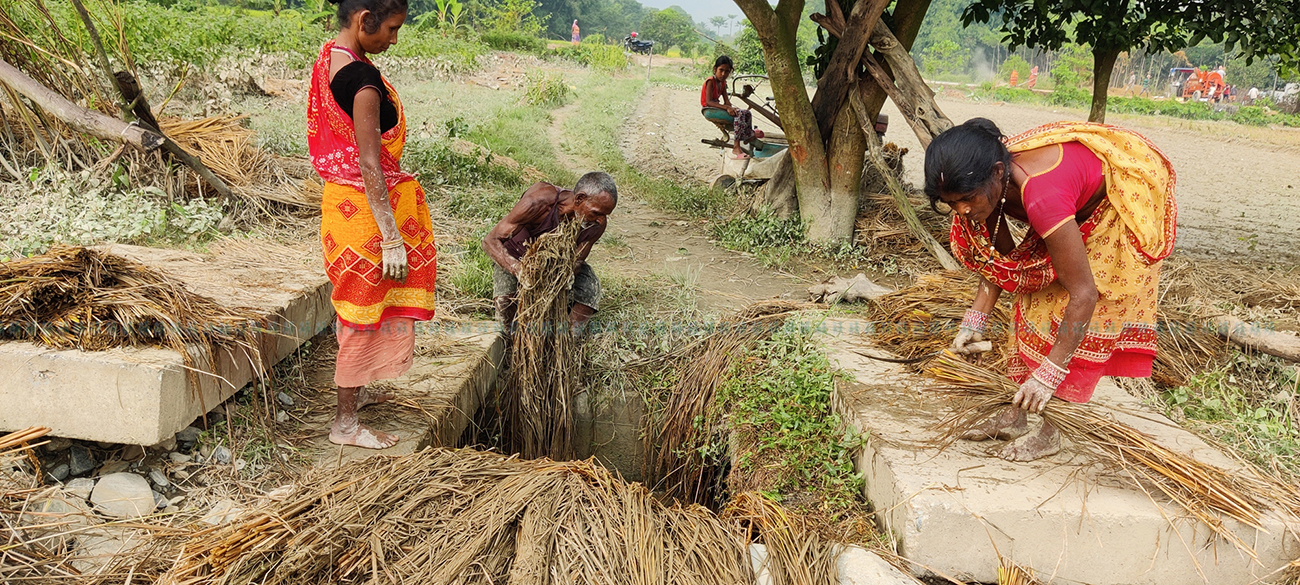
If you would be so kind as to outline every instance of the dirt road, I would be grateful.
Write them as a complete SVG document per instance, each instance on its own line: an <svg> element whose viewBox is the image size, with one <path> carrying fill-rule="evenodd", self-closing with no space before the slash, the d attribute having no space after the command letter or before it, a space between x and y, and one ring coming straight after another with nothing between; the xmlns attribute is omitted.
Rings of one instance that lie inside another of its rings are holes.
<svg viewBox="0 0 1300 585"><path fill-rule="evenodd" d="M1113 115L1109 121L1144 133L1172 159L1178 178L1176 194L1179 206L1179 249L1192 254L1220 258L1248 258L1271 263L1294 263L1300 260L1300 153L1291 140L1262 141L1249 138L1234 122L1190 123L1172 119ZM691 178L707 182L721 169L722 153L699 143L700 138L713 138L718 132L700 116L697 92L652 85L629 123L624 151L630 161L645 172ZM976 116L991 118L1008 135L1051 121L1087 118L1085 112L1062 109L1052 110L1007 103L986 103L941 99L938 105L957 123ZM907 179L915 185L921 185L923 156L918 142L892 103L885 107L892 121L887 138L911 150L906 159ZM1300 134L1300 129L1275 129L1270 132Z"/></svg>
<svg viewBox="0 0 1300 585"><path fill-rule="evenodd" d="M811 282L775 269L764 268L750 257L716 246L707 238L708 229L677 216L657 210L633 195L623 197L609 219L608 231L592 252L592 261L602 269L628 278L643 278L662 275L678 279L697 291L698 305L707 312L736 310L756 301L777 298L802 301ZM703 158L715 159L721 164L721 154L695 141L699 148L662 140L663 136L682 136L693 131L685 118L667 131L656 131L649 115L627 123L623 149L631 163L644 173L684 177L708 177L703 171L714 166ZM564 121L577 110L571 105L555 111L548 133L562 164L573 170L595 168L595 164L563 148ZM677 169L655 167L660 161L684 160Z"/></svg>

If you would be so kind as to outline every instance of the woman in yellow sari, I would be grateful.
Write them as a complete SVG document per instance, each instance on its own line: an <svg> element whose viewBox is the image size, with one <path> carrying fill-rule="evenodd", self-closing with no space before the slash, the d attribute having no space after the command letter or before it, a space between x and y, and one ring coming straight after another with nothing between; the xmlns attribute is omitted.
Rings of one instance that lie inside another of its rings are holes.
<svg viewBox="0 0 1300 585"><path fill-rule="evenodd" d="M986 318L1003 290L1014 293L1014 350L1006 374L1021 386L1007 411L962 435L966 440L1011 439L999 456L1024 462L1057 452L1060 446L1059 432L1049 423L1029 434L1026 413L1040 413L1052 397L1073 402L1088 402L1101 376L1149 377L1156 350L1156 292L1161 261L1172 252L1176 232L1175 173L1168 159L1144 137L1128 130L1101 124L1055 122L1007 139L990 120L976 118L939 135L926 150L925 190L933 206L942 201L955 212L951 234L951 248L961 263L982 276L974 305L968 311L951 349L965 353L968 344L982 339ZM1029 223L1030 233L1018 244L1012 240L1007 217Z"/></svg>
<svg viewBox="0 0 1300 585"><path fill-rule="evenodd" d="M327 274L333 286L332 301L337 314L338 350L335 379L338 390L338 406L329 439L336 443L378 449L395 445L398 437L360 425L357 409L392 398L365 388L373 381L398 377L413 365L415 321L433 318L436 253L429 211L420 184L399 166L406 131L404 113L396 92L366 55L380 53L392 46L407 15L407 0L329 0L338 4L339 36L325 44L313 68L307 122L311 161L325 183L322 201L321 239Z"/></svg>

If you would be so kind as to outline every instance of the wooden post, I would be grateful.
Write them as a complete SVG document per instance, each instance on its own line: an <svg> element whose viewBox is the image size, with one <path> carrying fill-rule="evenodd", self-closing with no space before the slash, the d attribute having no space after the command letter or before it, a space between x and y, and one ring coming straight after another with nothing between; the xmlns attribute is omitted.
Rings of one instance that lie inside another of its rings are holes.
<svg viewBox="0 0 1300 585"><path fill-rule="evenodd" d="M171 139L162 134L164 141L163 148L172 156L188 166L215 190L221 198L229 199L232 195L230 188L195 156L186 151ZM119 90L124 103L133 104L133 112L140 124L147 125L146 121L155 119L150 107L136 80L129 72L121 71L114 74L115 85Z"/></svg>
<svg viewBox="0 0 1300 585"><path fill-rule="evenodd" d="M0 81L31 101L43 110L75 130L102 139L128 144L147 152L162 146L166 139L160 134L138 124L129 124L96 111L82 107L68 100L56 92L44 86L5 61L0 60Z"/></svg>
<svg viewBox="0 0 1300 585"><path fill-rule="evenodd" d="M852 87L848 93L848 98L864 134L868 147L867 155L886 182L899 210L913 235L927 248L946 270L958 270L963 268L951 255L928 231L921 222L897 177L888 166L884 158L882 145L874 130L874 120L871 119L858 87Z"/></svg>
<svg viewBox="0 0 1300 585"><path fill-rule="evenodd" d="M1212 321L1218 335L1238 345L1291 361L1300 363L1300 338L1295 335L1281 332L1243 321L1235 317L1225 315L1216 317Z"/></svg>

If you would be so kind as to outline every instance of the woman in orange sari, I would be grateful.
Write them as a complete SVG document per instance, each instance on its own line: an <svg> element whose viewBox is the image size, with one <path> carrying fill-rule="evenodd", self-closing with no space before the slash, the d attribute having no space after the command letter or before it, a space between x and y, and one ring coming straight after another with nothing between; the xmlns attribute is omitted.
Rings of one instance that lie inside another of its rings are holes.
<svg viewBox="0 0 1300 585"><path fill-rule="evenodd" d="M1021 386L1007 411L962 435L968 440L1013 439L999 454L1007 460L1027 461L1055 453L1060 447L1059 431L1046 421L1037 432L1029 433L1026 413L1040 413L1052 397L1073 402L1088 402L1101 376L1149 377L1156 350L1156 292L1161 261L1172 252L1176 232L1175 173L1168 159L1143 136L1121 128L1091 123L1053 123L1007 139L990 120L976 118L938 135L927 149L925 163L926 192L933 205L943 201L955 212L951 234L953 255L982 277L976 296L951 349L964 353L968 344L982 339L986 318L1003 290L1014 294L1014 350L1006 373ZM1021 243L1014 243L1006 218L1027 222L1031 230Z"/></svg>
<svg viewBox="0 0 1300 585"><path fill-rule="evenodd" d="M398 437L360 425L357 410L392 397L365 387L374 381L399 377L413 365L414 323L433 317L436 253L429 211L419 182L399 167L406 130L402 106L396 92L365 55L380 53L392 46L407 15L407 0L329 0L338 4L339 35L323 46L312 72L307 123L311 161L323 180L321 238L327 274L333 286L332 301L338 317L337 330L338 346L335 380L338 390L338 405L329 440L338 443L382 450L396 443Z"/></svg>

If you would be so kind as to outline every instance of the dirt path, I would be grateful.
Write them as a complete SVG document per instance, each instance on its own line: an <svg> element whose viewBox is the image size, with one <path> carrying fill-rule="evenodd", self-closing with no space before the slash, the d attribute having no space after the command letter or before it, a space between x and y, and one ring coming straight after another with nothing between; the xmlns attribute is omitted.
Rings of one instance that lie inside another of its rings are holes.
<svg viewBox="0 0 1300 585"><path fill-rule="evenodd" d="M1252 259L1272 263L1300 262L1300 223L1294 219L1300 216L1300 149L1287 145L1288 140L1265 141L1250 138L1264 132L1285 134L1300 132L1292 129L1247 129L1227 122L1194 123L1173 119L1114 115L1111 122L1140 131L1158 145L1173 160L1178 176L1179 230L1178 246L1181 251L1217 258ZM651 87L633 118L624 151L630 161L649 173L708 181L718 172L721 153L698 143L701 138L713 138L718 132L700 116L696 92L656 86ZM1006 103L981 103L940 98L940 108L957 123L976 116L989 117L1010 135L1047 122L1085 117L1086 113L1064 109L1053 110ZM911 150L906 159L906 179L916 186L922 183L923 150L892 102L884 110L892 118L888 139Z"/></svg>
<svg viewBox="0 0 1300 585"><path fill-rule="evenodd" d="M745 255L718 247L709 241L707 225L689 221L682 217L656 210L632 193L624 191L614 212L609 219L609 227L603 239L593 250L591 258L598 270L630 278L644 278L660 274L679 279L697 290L699 307L708 312L733 310L759 300L777 298L802 300L810 283L797 277L764 267ZM687 160L693 162L682 167L700 170L721 165L720 153L714 157L715 163L705 162L699 150L686 148L665 154L660 148L677 148L676 144L655 139L664 133L653 130L654 117L640 114L645 108L665 106L655 96L671 96L671 89L648 94L624 128L624 151L632 165L650 176L665 175L655 161ZM562 164L576 173L595 168L595 163L565 149L564 121L576 111L574 104L555 110L548 134ZM718 152L696 142L706 155ZM686 131L678 127L671 135L681 135ZM686 172L678 170L673 176L679 178ZM632 137L645 137L651 139L643 141Z"/></svg>

